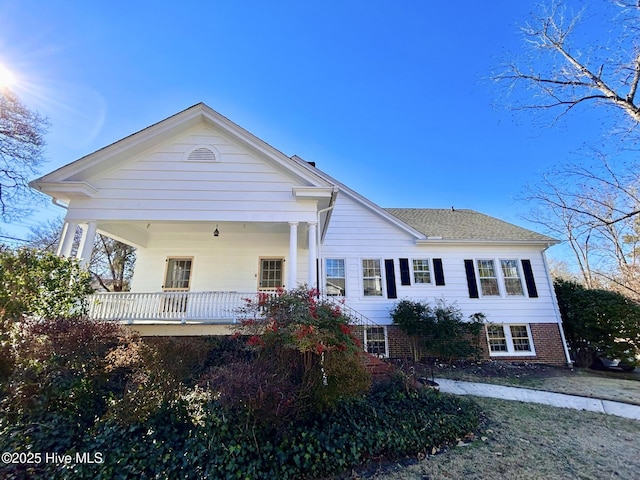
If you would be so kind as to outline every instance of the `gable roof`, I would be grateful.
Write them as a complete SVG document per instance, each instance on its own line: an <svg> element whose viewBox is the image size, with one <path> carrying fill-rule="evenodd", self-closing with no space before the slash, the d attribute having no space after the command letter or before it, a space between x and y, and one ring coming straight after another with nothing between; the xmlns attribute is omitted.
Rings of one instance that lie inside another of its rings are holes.
<svg viewBox="0 0 640 480"><path fill-rule="evenodd" d="M400 208L384 209L296 155L289 157L203 103L199 103L186 109L30 182L31 186L48 194L55 199L66 201L73 197L89 198L96 194L96 188L87 182L88 178L128 160L131 156L151 148L168 136L177 135L202 122L216 127L246 147L266 157L316 188L331 188L334 193L330 201L332 205L336 191L352 198L385 220L413 236L417 242L448 241L524 242L551 245L559 242L555 239L471 210ZM322 236L326 231L331 211L327 209Z"/></svg>
<svg viewBox="0 0 640 480"><path fill-rule="evenodd" d="M113 168L117 163L126 161L137 153L143 152L171 135L177 135L202 122L216 127L246 147L263 155L314 186L333 187L329 183L305 162L295 158L289 157L203 103L199 103L85 156L30 182L30 186L50 194L47 190L59 192L61 184L67 186L67 190L78 190L82 193L89 192L93 186L86 183L85 178L104 170Z"/></svg>
<svg viewBox="0 0 640 480"><path fill-rule="evenodd" d="M401 208L386 208L385 210L391 214L422 233L430 239L437 240L463 241L506 242L556 244L558 240L472 210Z"/></svg>

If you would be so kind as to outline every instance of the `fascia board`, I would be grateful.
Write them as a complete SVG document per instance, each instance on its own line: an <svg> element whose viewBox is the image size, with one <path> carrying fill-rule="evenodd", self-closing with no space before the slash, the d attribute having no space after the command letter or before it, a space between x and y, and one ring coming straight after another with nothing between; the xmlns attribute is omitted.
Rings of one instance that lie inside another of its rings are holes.
<svg viewBox="0 0 640 480"><path fill-rule="evenodd" d="M146 150L155 139L171 131L173 135L188 129L200 122L199 104L141 130L57 169L33 181L35 183L63 181L78 176L82 172L98 165L103 162L107 164L104 169L113 167L112 162L106 162L124 154L129 157Z"/></svg>
<svg viewBox="0 0 640 480"><path fill-rule="evenodd" d="M333 184L317 174L314 168L302 160L295 157L289 157L280 151L209 107L203 104L205 112L205 118L211 123L224 131L234 139L240 142L245 146L270 159L284 169L290 172L314 186L318 186L332 187ZM322 182L318 185L318 180Z"/></svg>
<svg viewBox="0 0 640 480"><path fill-rule="evenodd" d="M405 231L417 239L415 241L427 239L425 235L390 214L376 204L356 192L342 183L320 170L310 167L314 169L318 176L322 177L327 182L336 186L341 194L345 194L371 211L383 218L397 227Z"/></svg>
<svg viewBox="0 0 640 480"><path fill-rule="evenodd" d="M557 240L553 241L541 240L537 241L533 240L488 240L466 239L454 239L428 238L419 240L414 243L418 246L423 245L472 245L485 246L490 245L509 246L525 246L544 247L543 250L544 250L562 242Z"/></svg>
<svg viewBox="0 0 640 480"><path fill-rule="evenodd" d="M300 186L296 186L292 188L294 196L299 199L324 199L331 198L334 192L334 187L318 187Z"/></svg>
<svg viewBox="0 0 640 480"><path fill-rule="evenodd" d="M47 182L33 181L28 184L33 188L34 188L51 196L64 200L68 200L72 198L93 198L98 194L98 190L87 182L68 181L60 182Z"/></svg>
<svg viewBox="0 0 640 480"><path fill-rule="evenodd" d="M91 169L103 163L105 170L113 168L113 160L124 154L123 159L128 158L145 151L153 146L159 137L169 134L175 136L202 122L212 125L219 128L233 139L257 152L311 185L318 185L318 181L322 178L310 170L312 167L292 159L204 104L200 103L122 139L60 168L33 181L34 184L62 181L79 176L83 171ZM331 187L331 184L325 183L319 186Z"/></svg>

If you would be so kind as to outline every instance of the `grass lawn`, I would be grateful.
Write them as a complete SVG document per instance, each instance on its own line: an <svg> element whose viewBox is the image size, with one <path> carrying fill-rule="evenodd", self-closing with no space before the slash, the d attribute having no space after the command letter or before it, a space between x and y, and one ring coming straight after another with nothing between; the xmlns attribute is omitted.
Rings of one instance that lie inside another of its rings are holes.
<svg viewBox="0 0 640 480"><path fill-rule="evenodd" d="M563 409L540 405L483 398L474 398L488 417L487 424L473 441L407 465L386 465L377 471L370 469L360 477L384 480L419 479L463 479L467 480L496 478L505 479L592 479L597 480L613 478L634 480L640 477L640 422L597 413Z"/></svg>

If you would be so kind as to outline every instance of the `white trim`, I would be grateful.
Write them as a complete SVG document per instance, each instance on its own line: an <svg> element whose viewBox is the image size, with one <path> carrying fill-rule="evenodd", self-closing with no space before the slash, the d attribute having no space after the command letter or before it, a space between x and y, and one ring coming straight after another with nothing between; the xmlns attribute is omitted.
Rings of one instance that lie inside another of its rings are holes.
<svg viewBox="0 0 640 480"><path fill-rule="evenodd" d="M317 272L318 266L317 237L317 222L308 222L308 284L308 288L313 289L320 290L320 286L318 284L318 276Z"/></svg>
<svg viewBox="0 0 640 480"><path fill-rule="evenodd" d="M409 257L410 265L410 276L411 286L414 287L431 286L435 284L434 279L433 259L430 257ZM428 265L429 278L429 282L423 282L421 283L415 282L414 260L426 260Z"/></svg>
<svg viewBox="0 0 640 480"><path fill-rule="evenodd" d="M485 298L520 299L529 298L526 287L526 283L522 266L522 257L498 257L494 258L486 257L478 257L473 259L479 298ZM498 288L499 295L485 295L482 290L481 278L478 263L480 261L492 261ZM507 261L509 260L514 260L517 262L518 274L520 281L522 292L520 295L511 295L507 293L507 289L505 279L502 268L502 261Z"/></svg>
<svg viewBox="0 0 640 480"><path fill-rule="evenodd" d="M499 324L495 323L493 324L488 324L485 329L485 334L487 342L487 346L490 357L506 357L529 356L536 356L535 346L533 340L531 332L530 325L525 323L511 323ZM502 327L505 338L507 348L507 352L495 352L491 351L491 347L489 342L488 327ZM512 326L522 326L526 327L530 349L529 351L516 351L514 347L511 329Z"/></svg>
<svg viewBox="0 0 640 480"><path fill-rule="evenodd" d="M322 282L322 293L327 296L333 298L337 298L339 299L344 298L348 295L347 268L347 257L332 256L322 258L321 266L323 275L321 280ZM327 260L341 260L343 263L344 277L345 284L344 288L345 292L345 295L329 295L327 292L327 266L326 264Z"/></svg>
<svg viewBox="0 0 640 480"><path fill-rule="evenodd" d="M294 289L297 285L297 260L298 228L299 222L289 222L289 262L288 275L285 281L288 289Z"/></svg>
<svg viewBox="0 0 640 480"><path fill-rule="evenodd" d="M220 152L215 146L211 145L199 144L188 149L184 154L182 160L184 162L192 162L196 163L209 162L214 162L216 163L221 161ZM189 158L194 151L199 149L205 149L210 151L213 155L214 159L210 160L204 159L197 159Z"/></svg>
<svg viewBox="0 0 640 480"><path fill-rule="evenodd" d="M368 343L369 343L367 335L367 329L379 328L383 328L384 342L384 358L389 358L389 352L388 331L387 326L383 325L368 326L364 325L363 328L363 347L364 351L368 353Z"/></svg>
<svg viewBox="0 0 640 480"><path fill-rule="evenodd" d="M386 291L386 275L384 265L384 259L381 257L359 257L359 296L361 300L368 300L385 299L387 298ZM365 260L377 260L379 263L380 273L381 291L382 295L364 295L364 272L363 261Z"/></svg>

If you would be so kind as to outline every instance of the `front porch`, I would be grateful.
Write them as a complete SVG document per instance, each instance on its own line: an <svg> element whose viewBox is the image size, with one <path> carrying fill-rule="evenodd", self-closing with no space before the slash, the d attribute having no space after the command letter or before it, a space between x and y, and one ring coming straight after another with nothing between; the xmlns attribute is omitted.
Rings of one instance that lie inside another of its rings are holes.
<svg viewBox="0 0 640 480"><path fill-rule="evenodd" d="M119 322L130 326L144 336L229 335L233 333L233 326L248 318L253 318L255 310L247 307L257 305L262 295L276 295L274 290L266 292L203 291L199 292L185 291L144 293L122 292L107 292L95 293L88 296L88 317L94 320ZM321 299L335 304L349 320L365 351L383 357L389 356L387 333L386 327L377 324L362 314L339 301L338 297L322 296Z"/></svg>
<svg viewBox="0 0 640 480"><path fill-rule="evenodd" d="M152 324L156 323L165 324L184 324L188 323L209 324L234 324L246 316L246 305L257 302L259 293L253 292L241 292L213 291L203 292L175 291L173 292L139 293L125 292L108 292L94 293L88 297L88 316L93 320L119 321L128 324Z"/></svg>

